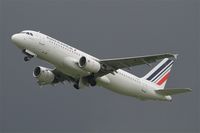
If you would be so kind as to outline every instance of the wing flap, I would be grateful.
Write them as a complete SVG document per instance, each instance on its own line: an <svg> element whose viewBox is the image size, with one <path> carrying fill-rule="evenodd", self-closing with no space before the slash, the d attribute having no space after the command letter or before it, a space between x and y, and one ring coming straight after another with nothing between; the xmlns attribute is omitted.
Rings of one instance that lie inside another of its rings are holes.
<svg viewBox="0 0 200 133"><path fill-rule="evenodd" d="M156 90L156 93L160 94L165 96L178 94L181 93L191 92L193 90L189 88L172 88L170 89L166 89L162 90L164 89L160 90Z"/></svg>

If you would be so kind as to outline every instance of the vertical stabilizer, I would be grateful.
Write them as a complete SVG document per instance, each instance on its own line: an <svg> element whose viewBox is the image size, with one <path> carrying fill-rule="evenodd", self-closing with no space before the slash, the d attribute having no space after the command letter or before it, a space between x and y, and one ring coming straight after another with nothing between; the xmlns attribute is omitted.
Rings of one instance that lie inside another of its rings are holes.
<svg viewBox="0 0 200 133"><path fill-rule="evenodd" d="M164 59L156 66L148 73L146 74L143 78L152 82L160 86L160 88L164 89L166 83L169 77L170 72L174 61L167 58Z"/></svg>

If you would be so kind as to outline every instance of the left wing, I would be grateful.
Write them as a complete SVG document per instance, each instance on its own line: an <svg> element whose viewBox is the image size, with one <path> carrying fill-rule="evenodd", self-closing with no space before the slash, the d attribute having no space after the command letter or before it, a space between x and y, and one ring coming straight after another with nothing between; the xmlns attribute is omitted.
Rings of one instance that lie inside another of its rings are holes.
<svg viewBox="0 0 200 133"><path fill-rule="evenodd" d="M77 78L77 79L67 75L61 72L57 69L55 69L51 72L53 72L55 76L55 80L54 83L62 82L60 83L62 83L67 80L69 82L70 82L74 83L74 87L77 89L79 89L89 85L88 82L87 77L81 77Z"/></svg>
<svg viewBox="0 0 200 133"><path fill-rule="evenodd" d="M69 82L74 82L77 80L72 77L65 74L64 74L57 69L53 69L52 72L54 73L55 77L55 82L54 83L62 82L66 80Z"/></svg>
<svg viewBox="0 0 200 133"><path fill-rule="evenodd" d="M156 62L158 60L166 58L170 58L172 57L177 58L177 54L171 54L168 53L164 54L150 55L144 56L130 57L122 58L106 59L104 59L100 60L100 62L103 66L103 71L102 69L99 73L95 74L96 76L96 77L105 75L112 72L117 70L117 69L133 67L134 66L141 65L145 64L150 65L150 63Z"/></svg>

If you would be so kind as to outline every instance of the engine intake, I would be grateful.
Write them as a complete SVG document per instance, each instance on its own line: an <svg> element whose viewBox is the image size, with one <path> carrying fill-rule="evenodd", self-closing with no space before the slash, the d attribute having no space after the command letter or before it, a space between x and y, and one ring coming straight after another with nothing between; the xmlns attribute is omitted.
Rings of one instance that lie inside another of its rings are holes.
<svg viewBox="0 0 200 133"><path fill-rule="evenodd" d="M86 64L86 57L82 56L84 57L81 57L79 63L80 67L84 67Z"/></svg>
<svg viewBox="0 0 200 133"><path fill-rule="evenodd" d="M36 67L34 70L34 74L33 72L34 76L34 77L38 77L39 76L41 72L41 68L40 67Z"/></svg>
<svg viewBox="0 0 200 133"><path fill-rule="evenodd" d="M97 73L101 68L101 64L98 62L92 59L89 59L84 56L82 56L79 61L78 63L80 68L81 68L89 72L93 73Z"/></svg>
<svg viewBox="0 0 200 133"><path fill-rule="evenodd" d="M48 68L43 67L39 66L35 68L33 72L33 76L37 79L38 79L38 83L42 85L47 84L53 83L53 82L55 78L55 76L52 71Z"/></svg>

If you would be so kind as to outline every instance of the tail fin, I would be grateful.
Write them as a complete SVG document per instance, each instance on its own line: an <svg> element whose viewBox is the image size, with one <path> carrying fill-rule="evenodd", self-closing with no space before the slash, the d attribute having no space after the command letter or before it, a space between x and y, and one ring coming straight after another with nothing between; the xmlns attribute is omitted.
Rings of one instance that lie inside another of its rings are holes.
<svg viewBox="0 0 200 133"><path fill-rule="evenodd" d="M143 78L152 82L155 83L160 86L160 88L164 89L166 83L169 77L169 76L171 69L172 66L174 61L167 58L164 59L156 66L148 73L143 77Z"/></svg>

